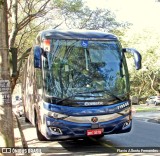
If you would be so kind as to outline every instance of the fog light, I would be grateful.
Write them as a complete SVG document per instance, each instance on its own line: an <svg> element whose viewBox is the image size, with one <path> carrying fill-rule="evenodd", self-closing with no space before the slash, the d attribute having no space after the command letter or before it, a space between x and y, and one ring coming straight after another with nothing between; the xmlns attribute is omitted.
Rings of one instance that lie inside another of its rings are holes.
<svg viewBox="0 0 160 156"><path fill-rule="evenodd" d="M123 128L121 129L126 129L130 124L130 122L128 121L123 124Z"/></svg>
<svg viewBox="0 0 160 156"><path fill-rule="evenodd" d="M59 128L55 127L49 127L49 129L53 132L51 133L58 134L62 134L62 132Z"/></svg>

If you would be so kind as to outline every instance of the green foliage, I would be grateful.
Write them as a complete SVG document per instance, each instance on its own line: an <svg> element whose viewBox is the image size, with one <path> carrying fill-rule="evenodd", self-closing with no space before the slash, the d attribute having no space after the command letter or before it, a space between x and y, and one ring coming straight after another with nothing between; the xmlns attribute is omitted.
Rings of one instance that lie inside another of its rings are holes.
<svg viewBox="0 0 160 156"><path fill-rule="evenodd" d="M136 108L136 112L154 112L159 111L159 108L157 107L152 107L146 106L148 107L143 106L139 106L137 107Z"/></svg>
<svg viewBox="0 0 160 156"><path fill-rule="evenodd" d="M57 7L62 9L60 10L63 10L65 12L73 12L80 11L80 10L83 6L82 0L53 0L53 4Z"/></svg>
<svg viewBox="0 0 160 156"><path fill-rule="evenodd" d="M0 0L0 6L4 4L4 0Z"/></svg>
<svg viewBox="0 0 160 156"><path fill-rule="evenodd" d="M147 30L142 30L137 32L129 30L125 35L124 38L124 43L129 43L124 46L136 48L141 54L142 56L142 69L138 71L135 71L134 66L133 61L131 57L127 55L128 64L130 73L131 87L132 95L135 95L141 97L146 97L152 95L156 95L156 91L159 89L160 85L159 86L160 82L159 75L160 77L160 71L159 69L160 65L159 61L160 55L159 51L160 47L160 41L159 37L160 33L154 30L146 29Z"/></svg>
<svg viewBox="0 0 160 156"><path fill-rule="evenodd" d="M33 46L37 33L42 30L48 28L59 27L64 28L64 26L69 28L76 29L93 29L107 31L116 33L122 37L124 33L123 27L124 29L130 25L127 23L121 23L117 22L114 14L110 11L106 9L100 9L92 10L84 5L83 0L40 0L42 1L36 0L30 0L26 1L20 0L17 5L18 6L17 13L18 17L17 18L17 25L13 28L17 28L13 31L11 16L8 16L10 17L8 21L9 23L9 33L12 32L16 34L13 46L18 48L18 69L22 72L22 68L29 51L27 49ZM12 10L8 10L9 15L13 15ZM7 6L10 8L14 6Z"/></svg>

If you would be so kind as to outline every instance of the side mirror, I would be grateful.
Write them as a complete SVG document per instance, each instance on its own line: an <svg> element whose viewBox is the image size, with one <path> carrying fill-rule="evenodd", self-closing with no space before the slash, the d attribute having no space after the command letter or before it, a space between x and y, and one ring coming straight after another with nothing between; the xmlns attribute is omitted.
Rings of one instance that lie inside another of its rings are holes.
<svg viewBox="0 0 160 156"><path fill-rule="evenodd" d="M34 57L34 67L37 68L41 68L41 56L42 52L41 47L36 45L36 47L35 45L33 49Z"/></svg>
<svg viewBox="0 0 160 156"><path fill-rule="evenodd" d="M134 57L135 67L136 65L136 70L142 69L141 68L141 62L142 58L140 53L135 49L131 48L123 48L123 52L127 52L131 53Z"/></svg>

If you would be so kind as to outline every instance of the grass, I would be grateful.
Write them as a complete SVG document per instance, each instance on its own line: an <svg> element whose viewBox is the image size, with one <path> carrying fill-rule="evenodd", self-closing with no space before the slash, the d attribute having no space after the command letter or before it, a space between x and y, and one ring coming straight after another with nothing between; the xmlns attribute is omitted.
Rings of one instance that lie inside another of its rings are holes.
<svg viewBox="0 0 160 156"><path fill-rule="evenodd" d="M134 106L136 105L133 105L133 106L136 110L136 112L155 112L160 111L160 106L153 106L139 105Z"/></svg>
<svg viewBox="0 0 160 156"><path fill-rule="evenodd" d="M155 108L145 108L139 107L141 108L137 108L136 111L137 112L152 112L159 111Z"/></svg>

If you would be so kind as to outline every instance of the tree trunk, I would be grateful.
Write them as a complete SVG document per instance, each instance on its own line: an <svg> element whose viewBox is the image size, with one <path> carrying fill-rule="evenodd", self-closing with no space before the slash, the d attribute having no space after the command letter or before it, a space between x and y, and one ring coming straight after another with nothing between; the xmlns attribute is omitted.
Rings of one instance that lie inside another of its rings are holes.
<svg viewBox="0 0 160 156"><path fill-rule="evenodd" d="M12 106L11 95L10 76L9 72L8 49L8 37L7 33L8 27L7 20L7 16L6 12L7 8L7 1L5 0L0 0L0 43L0 145L3 147L14 147L14 138L13 125ZM14 155L12 153L8 155Z"/></svg>
<svg viewBox="0 0 160 156"><path fill-rule="evenodd" d="M9 37L9 49L15 48L14 47L16 38L18 31L17 15L17 0L13 0L12 3L11 9L12 15L12 30ZM13 71L16 73L12 74L12 75L10 79L11 79L11 93L12 93L15 87L17 79L18 79L19 75L19 71ZM13 51L12 53L16 53L15 52L17 53L17 51Z"/></svg>

